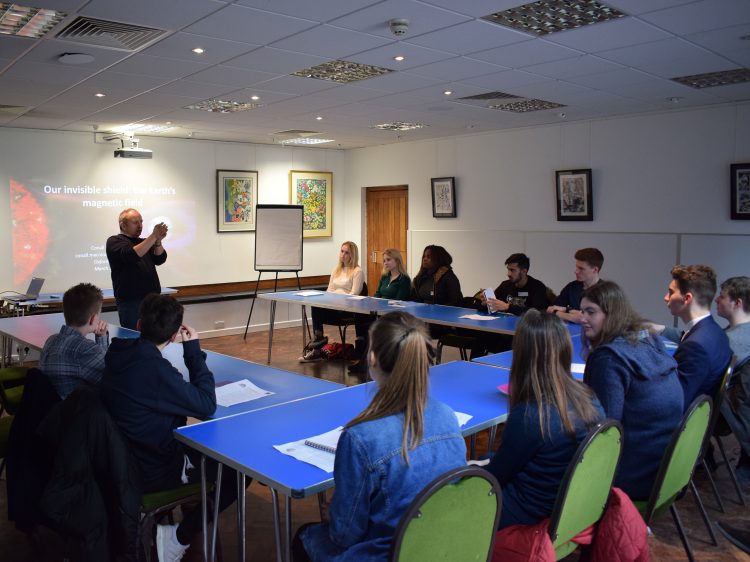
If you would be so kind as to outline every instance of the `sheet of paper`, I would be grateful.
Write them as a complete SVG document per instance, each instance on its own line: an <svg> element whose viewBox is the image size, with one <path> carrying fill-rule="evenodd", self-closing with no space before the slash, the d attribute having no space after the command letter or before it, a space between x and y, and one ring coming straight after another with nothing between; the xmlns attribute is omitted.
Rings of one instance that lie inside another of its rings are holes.
<svg viewBox="0 0 750 562"><path fill-rule="evenodd" d="M486 321L494 320L498 317L476 314L467 314L459 317L462 318L471 320Z"/></svg>
<svg viewBox="0 0 750 562"><path fill-rule="evenodd" d="M273 392L259 388L247 379L242 380L216 387L216 398L219 405L227 407L246 402L274 394Z"/></svg>
<svg viewBox="0 0 750 562"><path fill-rule="evenodd" d="M571 366L571 373L574 373L583 374L585 370L585 363L572 363Z"/></svg>
<svg viewBox="0 0 750 562"><path fill-rule="evenodd" d="M369 298L367 296L357 295L352 295L354 296L349 296L348 299L353 300L361 300Z"/></svg>
<svg viewBox="0 0 750 562"><path fill-rule="evenodd" d="M281 445L274 445L274 448L283 454L291 456L300 461L313 465L328 473L332 473L334 469L335 455L331 453L305 445L305 441L310 438L305 438L300 440L291 442Z"/></svg>
<svg viewBox="0 0 750 562"><path fill-rule="evenodd" d="M325 293L323 291L313 290L303 290L305 291L300 291L294 294L296 295L305 297L312 296L317 296L322 295Z"/></svg>
<svg viewBox="0 0 750 562"><path fill-rule="evenodd" d="M458 418L459 427L463 427L473 416L468 414L454 411L454 415L455 413L457 420Z"/></svg>

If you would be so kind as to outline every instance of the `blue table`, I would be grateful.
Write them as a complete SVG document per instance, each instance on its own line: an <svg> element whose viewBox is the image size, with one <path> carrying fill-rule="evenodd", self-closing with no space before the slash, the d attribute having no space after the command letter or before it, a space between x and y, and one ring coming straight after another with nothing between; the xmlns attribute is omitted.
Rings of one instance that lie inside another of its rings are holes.
<svg viewBox="0 0 750 562"><path fill-rule="evenodd" d="M503 352L485 356L475 359L474 362L501 368L510 370L512 362L512 350ZM586 362L582 355L583 347L582 339L580 332L577 334L571 334L571 338L573 345L573 363L584 363ZM673 356L677 348L677 344L666 339L662 338L668 353ZM575 325L571 325L572 330Z"/></svg>
<svg viewBox="0 0 750 562"><path fill-rule="evenodd" d="M14 306L18 315L24 316L26 308L31 308L35 306L41 306L53 304L58 304L62 305L63 292L56 292L40 293L36 299L21 301L6 300L5 302ZM106 288L102 290L103 299L114 299L114 290L111 288ZM162 287L161 294L175 294L179 290L169 287Z"/></svg>
<svg viewBox="0 0 750 562"><path fill-rule="evenodd" d="M277 559L282 560L281 524L278 509L278 492L283 493L286 503L286 560L290 558L291 524L291 499L304 497L324 491L333 486L333 475L277 451L273 446L315 435L345 424L363 410L376 391L375 383L371 382L264 409L184 427L174 431L178 440L208 456L270 487L272 491L276 532ZM430 371L431 395L449 405L455 410L472 415L472 419L462 428L462 434L467 437L506 420L508 412L508 400L497 389L498 385L508 382L509 371L484 365L457 361L433 367ZM243 521L238 523L241 533L244 528Z"/></svg>
<svg viewBox="0 0 750 562"><path fill-rule="evenodd" d="M349 312L357 314L373 315L382 314L396 310L407 310L412 313L418 307L424 306L424 304L407 301L397 301L379 298L354 296L324 291L289 291L257 294L257 297L271 302L270 309L268 355L267 361L270 365L271 359L276 306L278 302L284 302L292 304L298 304L303 308L302 321L303 347L307 342L305 305ZM299 293L313 293L308 296Z"/></svg>
<svg viewBox="0 0 750 562"><path fill-rule="evenodd" d="M407 311L427 323L502 334L514 334L519 317L509 314L501 313L491 314L473 309L431 304ZM475 320L461 317L467 315L478 315L487 318L487 320Z"/></svg>

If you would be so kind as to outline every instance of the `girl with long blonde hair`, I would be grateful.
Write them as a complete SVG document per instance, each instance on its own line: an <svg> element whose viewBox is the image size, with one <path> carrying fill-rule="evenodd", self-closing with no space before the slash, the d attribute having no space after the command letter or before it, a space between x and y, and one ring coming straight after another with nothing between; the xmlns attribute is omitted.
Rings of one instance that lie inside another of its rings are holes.
<svg viewBox="0 0 750 562"><path fill-rule="evenodd" d="M432 344L425 324L404 312L394 312L385 315L374 323L370 331L371 346L367 356L370 372L378 389L370 404L356 417L347 424L338 442L334 469L335 493L330 506L330 522L310 526L299 532L305 550L301 554L299 541L295 549L295 560L304 560L305 555L317 561L370 560L387 560L391 540L402 514L422 488L440 474L465 464L466 449L455 414L448 406L428 397L428 371L432 356Z"/></svg>

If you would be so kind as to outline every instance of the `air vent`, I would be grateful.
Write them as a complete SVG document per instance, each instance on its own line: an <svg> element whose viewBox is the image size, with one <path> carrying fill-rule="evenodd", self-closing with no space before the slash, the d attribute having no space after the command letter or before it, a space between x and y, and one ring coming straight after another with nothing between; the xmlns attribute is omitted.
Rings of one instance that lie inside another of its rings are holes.
<svg viewBox="0 0 750 562"><path fill-rule="evenodd" d="M491 92L458 98L458 99L463 100L484 100L505 99L518 98L516 95L498 91L493 91L495 92Z"/></svg>
<svg viewBox="0 0 750 562"><path fill-rule="evenodd" d="M60 39L77 43L92 45L130 52L138 50L166 34L167 31L158 29L116 22L84 17L78 17L55 36Z"/></svg>

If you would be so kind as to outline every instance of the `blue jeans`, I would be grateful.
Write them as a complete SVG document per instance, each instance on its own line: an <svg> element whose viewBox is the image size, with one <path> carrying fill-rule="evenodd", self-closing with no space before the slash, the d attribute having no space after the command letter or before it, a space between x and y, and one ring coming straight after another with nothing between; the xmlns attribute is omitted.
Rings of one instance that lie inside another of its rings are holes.
<svg viewBox="0 0 750 562"><path fill-rule="evenodd" d="M143 299L138 299L126 300L116 299L116 302L118 310L118 314L121 326L128 329L137 330L137 322L139 318L139 310Z"/></svg>

